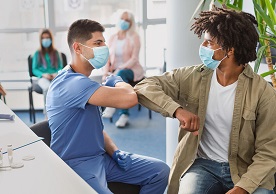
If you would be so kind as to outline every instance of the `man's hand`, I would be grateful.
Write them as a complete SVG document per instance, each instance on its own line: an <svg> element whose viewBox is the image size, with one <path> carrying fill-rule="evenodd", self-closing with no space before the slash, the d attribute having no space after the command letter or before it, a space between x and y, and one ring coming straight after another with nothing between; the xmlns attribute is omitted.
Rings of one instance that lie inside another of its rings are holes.
<svg viewBox="0 0 276 194"><path fill-rule="evenodd" d="M180 123L180 127L187 131L193 132L194 135L198 135L199 125L200 125L200 121L198 116L188 111L183 109L184 108L178 108L175 112L175 117L178 119Z"/></svg>
<svg viewBox="0 0 276 194"><path fill-rule="evenodd" d="M242 188L240 187L235 186L233 189L229 190L226 194L248 194L248 192Z"/></svg>
<svg viewBox="0 0 276 194"><path fill-rule="evenodd" d="M120 167L121 168L126 171L130 169L132 164L132 160L130 156L131 154L120 150L116 150L113 154L112 157L113 159Z"/></svg>
<svg viewBox="0 0 276 194"><path fill-rule="evenodd" d="M111 76L106 77L106 79L104 83L103 84L104 86L115 87L116 83L121 82L123 82L122 78L119 76L113 75L109 75Z"/></svg>

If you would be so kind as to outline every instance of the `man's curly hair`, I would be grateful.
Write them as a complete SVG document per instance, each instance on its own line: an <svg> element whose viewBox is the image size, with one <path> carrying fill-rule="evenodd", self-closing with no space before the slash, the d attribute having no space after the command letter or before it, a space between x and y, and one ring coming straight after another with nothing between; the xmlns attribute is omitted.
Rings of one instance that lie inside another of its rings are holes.
<svg viewBox="0 0 276 194"><path fill-rule="evenodd" d="M256 29L254 25L257 25L257 21L255 20L254 16L248 13L231 10L223 8L219 8L214 6L211 11L203 11L198 15L201 17L195 18L194 24L192 25L190 30L194 30L194 33L198 35L200 39L203 33L208 32L211 36L217 39L217 44L227 51L234 47L234 54L236 62L243 65L247 63L256 59L256 50L257 44L259 37Z"/></svg>

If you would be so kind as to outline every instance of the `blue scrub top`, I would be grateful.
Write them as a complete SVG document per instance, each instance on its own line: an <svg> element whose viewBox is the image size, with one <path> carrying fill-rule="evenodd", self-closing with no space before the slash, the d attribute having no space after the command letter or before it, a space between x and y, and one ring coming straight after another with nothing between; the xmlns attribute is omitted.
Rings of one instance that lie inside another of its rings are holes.
<svg viewBox="0 0 276 194"><path fill-rule="evenodd" d="M104 147L103 126L101 115L100 107L93 105L87 103L89 99L100 86L100 84L79 73L75 73L71 68L60 72L56 78L52 81L47 94L46 107L49 124L51 131L51 147L56 154L69 164L72 161L81 161L94 158L105 153Z"/></svg>

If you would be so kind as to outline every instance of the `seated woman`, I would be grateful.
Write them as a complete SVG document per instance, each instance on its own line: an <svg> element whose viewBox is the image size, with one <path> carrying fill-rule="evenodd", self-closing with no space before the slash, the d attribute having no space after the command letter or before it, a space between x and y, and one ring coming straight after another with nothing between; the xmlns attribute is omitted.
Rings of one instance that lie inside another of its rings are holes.
<svg viewBox="0 0 276 194"><path fill-rule="evenodd" d="M122 77L123 80L128 83L137 81L141 80L144 76L144 72L143 68L139 62L140 38L138 34L135 30L135 22L134 17L132 13L128 11L124 11L121 15L119 22L119 31L110 37L109 43L110 55L109 60L106 65L104 70L105 70L104 74L102 79L104 83L106 77L111 74L114 74ZM120 117L115 124L118 127L122 128L126 126L128 119L129 114L128 109L120 110ZM104 110L103 117L105 118L111 118L117 109L108 107Z"/></svg>
<svg viewBox="0 0 276 194"><path fill-rule="evenodd" d="M40 49L39 49L34 53L32 61L32 69L33 73L36 77L41 78L38 80L38 84L42 89L44 97L44 106L45 108L46 96L47 92L51 81L56 77L58 71L63 68L62 61L60 54L54 47L53 40L53 36L50 30L48 29L43 29L40 34Z"/></svg>

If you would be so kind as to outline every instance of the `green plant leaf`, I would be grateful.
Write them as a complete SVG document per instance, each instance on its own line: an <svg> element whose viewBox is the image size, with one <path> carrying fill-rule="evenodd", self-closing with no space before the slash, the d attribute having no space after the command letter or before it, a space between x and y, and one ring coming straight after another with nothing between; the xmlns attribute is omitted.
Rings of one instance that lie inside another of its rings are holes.
<svg viewBox="0 0 276 194"><path fill-rule="evenodd" d="M271 4L274 11L276 4L276 0L271 0Z"/></svg>
<svg viewBox="0 0 276 194"><path fill-rule="evenodd" d="M266 13L256 2L256 1L253 0L254 6L254 7L260 15L265 22L270 28L272 32L276 34L276 32L274 28L274 25L271 19ZM258 22L260 25L259 21Z"/></svg>
<svg viewBox="0 0 276 194"><path fill-rule="evenodd" d="M260 64L265 52L265 49L269 46L263 45L265 46L261 46L258 50L257 55L257 59L255 60L254 71L256 73L258 73Z"/></svg>
<svg viewBox="0 0 276 194"><path fill-rule="evenodd" d="M274 70L271 70L267 72L265 72L261 74L260 75L260 76L265 77L272 74L276 72L275 68Z"/></svg>
<svg viewBox="0 0 276 194"><path fill-rule="evenodd" d="M275 26L276 22L276 16L273 8L271 4L270 0L265 0L266 5L268 12L269 15L271 19ZM274 25L273 28L274 30Z"/></svg>

